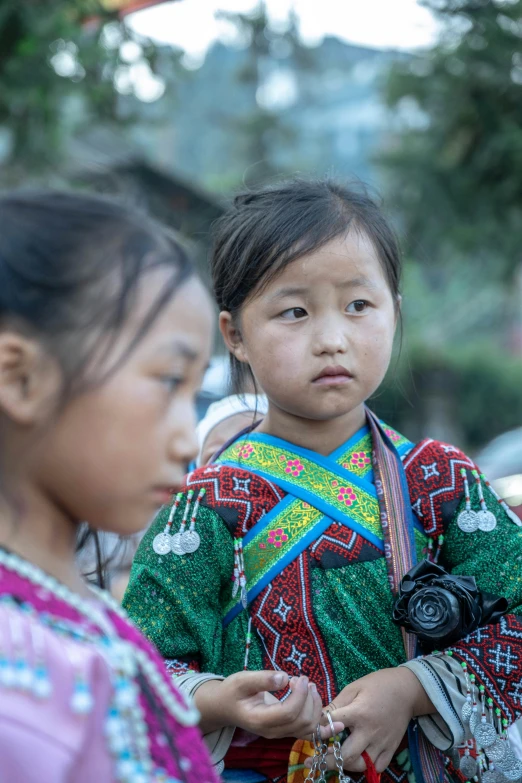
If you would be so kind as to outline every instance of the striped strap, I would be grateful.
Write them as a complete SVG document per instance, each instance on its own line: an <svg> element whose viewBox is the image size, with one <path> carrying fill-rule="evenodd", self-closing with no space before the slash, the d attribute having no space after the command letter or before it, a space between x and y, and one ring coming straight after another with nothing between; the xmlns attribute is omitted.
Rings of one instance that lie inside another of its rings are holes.
<svg viewBox="0 0 522 783"><path fill-rule="evenodd" d="M406 477L402 462L394 446L383 430L381 424L371 411L367 410L367 419L372 432L373 448L373 466L383 534L389 581L393 594L397 594L401 579L416 563L416 554L414 536L413 516ZM408 732L412 763L417 783L444 783L444 763L442 755L425 737L415 724L411 724ZM414 636L403 631L405 649L408 660L416 656L416 641Z"/></svg>

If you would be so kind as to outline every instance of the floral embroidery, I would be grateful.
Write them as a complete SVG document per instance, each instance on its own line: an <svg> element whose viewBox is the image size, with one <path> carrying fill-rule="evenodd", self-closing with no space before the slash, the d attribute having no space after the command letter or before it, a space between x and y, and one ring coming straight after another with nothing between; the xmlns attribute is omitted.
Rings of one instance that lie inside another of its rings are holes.
<svg viewBox="0 0 522 783"><path fill-rule="evenodd" d="M340 487L338 491L337 499L342 502L347 506L351 506L357 498L352 488L348 487Z"/></svg>
<svg viewBox="0 0 522 783"><path fill-rule="evenodd" d="M366 465L371 463L371 459L368 456L366 452L353 452L351 460L351 464L356 466L363 469ZM345 463L344 467L349 468L349 465Z"/></svg>
<svg viewBox="0 0 522 783"><path fill-rule="evenodd" d="M391 429L387 428L385 428L385 432L389 437L392 441L396 442L399 441L401 436L398 433Z"/></svg>
<svg viewBox="0 0 522 783"><path fill-rule="evenodd" d="M254 452L254 449L251 444L247 443L248 444L243 445L240 450L237 456L241 459L249 459Z"/></svg>
<svg viewBox="0 0 522 783"><path fill-rule="evenodd" d="M268 540L268 544L271 544L277 548L281 548L282 544L288 541L288 536L282 528L278 528L269 532Z"/></svg>
<svg viewBox="0 0 522 783"><path fill-rule="evenodd" d="M294 476L294 477L298 477L304 469L304 467L301 463L299 459L293 460L287 460L285 472Z"/></svg>

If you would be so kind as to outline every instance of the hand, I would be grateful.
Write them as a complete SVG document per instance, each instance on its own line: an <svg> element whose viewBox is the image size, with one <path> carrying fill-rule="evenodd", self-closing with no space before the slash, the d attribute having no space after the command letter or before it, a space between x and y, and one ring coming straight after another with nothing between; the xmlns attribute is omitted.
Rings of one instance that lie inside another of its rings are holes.
<svg viewBox="0 0 522 783"><path fill-rule="evenodd" d="M322 711L322 703L315 684L309 683L308 678L304 677L290 679L286 673L269 671L241 672L232 675L221 681L214 680L203 684L195 693L196 704L202 716L201 729L204 733L230 725L237 726L257 735L268 738L294 737L301 738L309 737L316 728L321 719ZM280 702L269 692L284 689L289 683L292 694L284 702ZM330 726L321 729L323 739L331 736ZM338 723L335 727L336 732L342 730L342 724Z"/></svg>
<svg viewBox="0 0 522 783"><path fill-rule="evenodd" d="M398 667L374 672L348 685L327 708L336 723L340 722L351 732L341 749L345 769L355 772L364 772L366 767L361 755L363 751L367 752L374 763L377 772L381 773L386 769L405 734L410 720L417 715L434 713L435 709L417 677L408 668ZM329 748L328 769L335 769L333 750ZM306 764L311 767L311 759Z"/></svg>

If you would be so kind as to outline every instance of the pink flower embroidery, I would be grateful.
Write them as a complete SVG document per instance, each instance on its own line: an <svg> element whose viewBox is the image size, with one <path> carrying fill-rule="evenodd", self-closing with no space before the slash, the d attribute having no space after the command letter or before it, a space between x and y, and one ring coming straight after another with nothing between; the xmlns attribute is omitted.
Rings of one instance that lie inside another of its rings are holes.
<svg viewBox="0 0 522 783"><path fill-rule="evenodd" d="M278 528L269 532L268 540L268 544L271 544L277 548L281 548L282 544L288 541L288 536L282 528Z"/></svg>
<svg viewBox="0 0 522 783"><path fill-rule="evenodd" d="M372 463L366 452L353 452L351 460L351 464L356 466L363 469L366 465Z"/></svg>
<svg viewBox="0 0 522 783"><path fill-rule="evenodd" d="M387 428L386 427L385 432L388 435L392 441L396 442L400 439L400 435L391 429Z"/></svg>
<svg viewBox="0 0 522 783"><path fill-rule="evenodd" d="M349 507L353 504L356 499L356 495L351 487L340 487L338 491L339 493L337 499L342 502Z"/></svg>
<svg viewBox="0 0 522 783"><path fill-rule="evenodd" d="M266 544L262 542L263 543L259 543L259 545L258 545L260 549L266 549Z"/></svg>
<svg viewBox="0 0 522 783"><path fill-rule="evenodd" d="M294 476L294 477L298 477L303 470L304 470L304 466L300 463L299 458L295 460L287 460L285 472Z"/></svg>
<svg viewBox="0 0 522 783"><path fill-rule="evenodd" d="M254 451L254 449L251 445L251 444L248 443L244 445L241 448L238 455L240 459L249 459Z"/></svg>

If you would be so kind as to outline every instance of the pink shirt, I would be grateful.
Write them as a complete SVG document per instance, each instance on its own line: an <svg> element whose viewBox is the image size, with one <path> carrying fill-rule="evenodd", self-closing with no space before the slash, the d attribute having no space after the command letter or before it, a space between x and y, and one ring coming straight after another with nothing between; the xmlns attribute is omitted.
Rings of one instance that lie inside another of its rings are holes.
<svg viewBox="0 0 522 783"><path fill-rule="evenodd" d="M95 645L65 637L15 606L2 602L2 595L15 595L35 608L67 620L81 619L72 608L21 578L0 567L0 781L12 783L111 783L115 782L114 761L109 752L104 734L104 723L112 693L109 667L102 654ZM196 728L182 726L163 710L152 711L142 694L140 702L145 712L152 755L156 766L166 770L165 781L182 780L188 783L216 783L216 777L200 734ZM30 667L35 663L35 647L42 650L52 686L52 694L41 700L34 695L2 684L1 657L13 660L20 649ZM70 703L74 688L75 676L78 672L87 680L95 700L93 710L86 715L75 714ZM120 635L149 652L163 670L162 660L133 626L109 612L110 618ZM175 693L166 673L165 677Z"/></svg>

